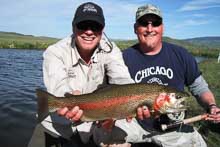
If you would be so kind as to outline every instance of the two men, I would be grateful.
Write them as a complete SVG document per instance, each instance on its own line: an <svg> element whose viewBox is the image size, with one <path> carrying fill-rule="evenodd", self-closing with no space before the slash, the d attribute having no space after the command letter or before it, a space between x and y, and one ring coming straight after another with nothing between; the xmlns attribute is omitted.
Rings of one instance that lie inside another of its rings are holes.
<svg viewBox="0 0 220 147"><path fill-rule="evenodd" d="M46 87L49 92L57 96L62 96L66 93L79 94L84 94L92 92L104 84L121 84L134 83L129 74L130 71L132 77L137 83L142 82L149 77L148 83L156 81L161 85L161 81L165 85L174 87L182 91L185 83L190 85L193 93L201 97L205 97L203 100L206 104L211 106L212 119L218 120L220 118L213 113L219 111L219 108L214 105L215 103L213 95L210 93L205 82L200 73L194 61L185 50L179 49L174 49L173 45L168 44L164 46L162 43L162 35L163 31L162 16L159 9L153 6L148 6L140 7L137 12L136 21L134 28L140 43L129 49L124 52L124 58L129 69L125 66L121 53L114 43L110 42L106 37L102 35L105 24L104 17L102 10L98 5L90 2L80 5L77 9L72 23L73 33L70 37L65 38L57 43L49 47L44 53L44 61L43 65L44 81ZM66 108L60 109L58 113L72 121L63 120L57 123L67 123L61 127L55 128L49 121L58 121L54 115L47 118L42 123L37 126L38 131L40 127L42 131L34 134L29 146L44 146L45 140L41 140L41 144L34 139L38 134L43 138L46 132L55 137L62 136L63 138L77 140L71 144L77 146L82 146L78 141L75 132L79 132L82 142L88 142L89 138L93 135L93 139L96 140L96 144L101 142L100 138L105 137L105 133L95 126L91 133L92 123L84 123L75 127L71 127L71 121L75 122L79 120L84 112L77 106L71 110ZM164 146L168 143L170 146L175 145L174 140L180 141L185 144L191 144L192 136L196 141L196 146L200 143L204 146L206 146L200 135L195 131L189 135L183 135L183 133L175 132L169 136L165 135L148 138L143 138L143 136L148 136L151 132L145 132L134 118L129 124L126 120L116 121L115 125L126 132L126 136L121 136L128 142L137 142L152 141ZM138 108L138 116L145 118L149 118L149 110ZM163 73L151 78L150 73L157 69ZM173 56L175 61L170 61L169 55ZM142 127L146 126L145 121L141 122ZM202 85L201 89L198 89L197 84ZM163 140L167 137L173 141ZM150 59L144 60L147 55ZM192 73L193 77L187 76ZM130 146L128 143L123 146ZM211 97L206 98L206 94ZM186 136L183 141L182 136ZM191 65L188 67L188 61ZM184 62L184 70L182 68ZM158 55L163 55L157 58ZM162 60L155 62L158 59Z"/></svg>

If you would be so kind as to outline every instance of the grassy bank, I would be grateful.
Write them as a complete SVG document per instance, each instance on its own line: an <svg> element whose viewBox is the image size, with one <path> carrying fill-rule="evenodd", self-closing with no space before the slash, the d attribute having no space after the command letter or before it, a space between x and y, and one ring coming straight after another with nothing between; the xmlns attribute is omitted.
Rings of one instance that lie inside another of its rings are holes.
<svg viewBox="0 0 220 147"><path fill-rule="evenodd" d="M0 32L0 48L8 48L25 49L44 49L48 47L51 43L52 44L59 40L55 38L45 37L38 37L30 35L25 35L17 33L7 32Z"/></svg>
<svg viewBox="0 0 220 147"><path fill-rule="evenodd" d="M212 58L217 58L219 54L220 50L220 46L219 48L210 48L206 46L198 45L193 44L185 41L180 40L172 39L168 37L164 37L163 40L163 41L175 44L183 47L187 49L192 55L196 56L200 56ZM133 45L139 41L135 40L131 40L117 41L117 40L115 41L118 46L123 50Z"/></svg>
<svg viewBox="0 0 220 147"><path fill-rule="evenodd" d="M206 80L209 85L209 87L214 94L217 102L218 106L220 106L220 84L219 80L220 76L220 63L217 63L217 59L209 59L205 61L200 63L199 66L199 67L202 72L202 74ZM220 124L215 124L205 121L200 121L202 122L195 123L195 125L198 129L198 130L202 135L205 139L207 141L208 147L219 147L220 143ZM191 97L191 98L187 103L189 107L188 110L190 113L187 115L192 116L193 116L201 114L204 112L205 112L198 104L195 99L196 98Z"/></svg>
<svg viewBox="0 0 220 147"><path fill-rule="evenodd" d="M44 49L48 47L50 45L58 41L59 40L58 38L44 37L39 36L27 35L11 32L1 32L0 30L0 48L6 48L25 49ZM220 47L212 46L212 41L216 41L211 39L206 43L208 46L203 45L189 42L189 41L175 39L168 37L163 37L163 41L164 41L179 45L188 49L190 53L191 53L195 56L202 56L216 58L218 55L220 51ZM137 41L137 40L113 40L122 50L138 42Z"/></svg>
<svg viewBox="0 0 220 147"><path fill-rule="evenodd" d="M217 63L217 59L211 59L213 60L209 60L202 62L199 66L203 74L208 83L210 88L214 94L215 96L217 105L220 106L220 81L219 83L220 75L220 63ZM207 140L209 147L219 147L220 143L220 124L204 123L203 125L203 129L200 131L206 132L203 134L207 134Z"/></svg>

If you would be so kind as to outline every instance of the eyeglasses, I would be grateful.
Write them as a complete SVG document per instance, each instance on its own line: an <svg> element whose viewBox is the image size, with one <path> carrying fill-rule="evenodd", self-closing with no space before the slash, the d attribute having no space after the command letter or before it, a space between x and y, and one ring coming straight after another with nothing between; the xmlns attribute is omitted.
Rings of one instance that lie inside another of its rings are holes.
<svg viewBox="0 0 220 147"><path fill-rule="evenodd" d="M103 27L101 24L95 22L89 21L83 21L85 22L81 22L77 24L76 25L77 29L85 31L87 30L91 30L95 32L99 32L102 31Z"/></svg>
<svg viewBox="0 0 220 147"><path fill-rule="evenodd" d="M162 24L162 20L158 20L160 19L151 21L147 20L143 19L144 20L139 20L138 23L139 24L144 27L148 26L150 23L153 27L157 27L161 25Z"/></svg>

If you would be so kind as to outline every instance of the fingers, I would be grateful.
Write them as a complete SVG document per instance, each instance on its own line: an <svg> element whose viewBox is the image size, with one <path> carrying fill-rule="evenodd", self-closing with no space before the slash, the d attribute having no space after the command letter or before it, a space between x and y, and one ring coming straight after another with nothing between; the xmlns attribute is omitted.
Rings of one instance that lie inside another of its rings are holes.
<svg viewBox="0 0 220 147"><path fill-rule="evenodd" d="M80 95L81 93L81 91L77 90L72 91L72 94L75 95Z"/></svg>
<svg viewBox="0 0 220 147"><path fill-rule="evenodd" d="M74 121L79 121L82 116L83 112L82 110L79 110L78 113L77 112L75 116L70 119Z"/></svg>
<svg viewBox="0 0 220 147"><path fill-rule="evenodd" d="M83 114L83 111L77 106L74 107L74 108L70 110L66 107L58 110L57 113L62 116L64 116L68 119L74 121L79 121Z"/></svg>
<svg viewBox="0 0 220 147"><path fill-rule="evenodd" d="M60 108L62 109L57 110L57 112L59 115L63 115L63 116L68 112L68 108L66 107L64 108Z"/></svg>
<svg viewBox="0 0 220 147"><path fill-rule="evenodd" d="M131 122L133 117L128 117L127 116L126 121L130 123Z"/></svg>
<svg viewBox="0 0 220 147"><path fill-rule="evenodd" d="M77 107L76 105L72 110L68 111L65 116L69 119L73 117L78 113L79 109L78 105Z"/></svg>
<svg viewBox="0 0 220 147"><path fill-rule="evenodd" d="M217 116L211 116L211 115L205 120L208 120L214 123L220 123L220 116L216 117Z"/></svg>
<svg viewBox="0 0 220 147"><path fill-rule="evenodd" d="M216 107L212 107L210 110L210 114L209 114L207 119L206 120L212 121L214 123L220 123L220 108Z"/></svg>
<svg viewBox="0 0 220 147"><path fill-rule="evenodd" d="M131 147L131 144L129 143L124 143L122 144L112 144L108 146L110 147Z"/></svg>
<svg viewBox="0 0 220 147"><path fill-rule="evenodd" d="M150 112L148 108L146 107L148 106L144 106L142 107L143 111L143 114L144 118L149 118L150 116Z"/></svg>
<svg viewBox="0 0 220 147"><path fill-rule="evenodd" d="M143 120L145 118L149 118L150 116L150 112L148 108L146 107L148 106L144 106L142 107L138 107L137 111L137 115L138 119Z"/></svg>
<svg viewBox="0 0 220 147"><path fill-rule="evenodd" d="M144 119L143 114L142 108L140 107L138 107L137 111L137 115L138 119L143 120Z"/></svg>

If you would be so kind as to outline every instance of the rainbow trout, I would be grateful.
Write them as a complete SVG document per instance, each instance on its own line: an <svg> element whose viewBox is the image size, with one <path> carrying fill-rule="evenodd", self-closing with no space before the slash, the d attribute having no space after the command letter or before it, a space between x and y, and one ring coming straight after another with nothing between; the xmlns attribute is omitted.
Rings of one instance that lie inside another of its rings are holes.
<svg viewBox="0 0 220 147"><path fill-rule="evenodd" d="M189 98L189 94L185 92L181 92L169 87L161 85L153 84L128 84L126 85L111 85L110 87L100 90L98 90L92 93L80 95L73 95L69 94L65 97L56 97L43 90L37 89L38 105L38 117L43 117L47 111L47 116L49 111L51 112L56 110L59 108L67 107L70 109L75 106L79 106L83 111L83 115L81 119L83 121L92 121L110 119L120 119L132 116L133 118L136 114L137 107L145 105L149 108L151 112L159 114L163 114L172 113L183 111L184 107L185 106L181 104L187 96ZM168 97L167 95L164 99L158 99L159 93L167 93ZM173 94L175 92L175 96L170 97L169 95Z"/></svg>

